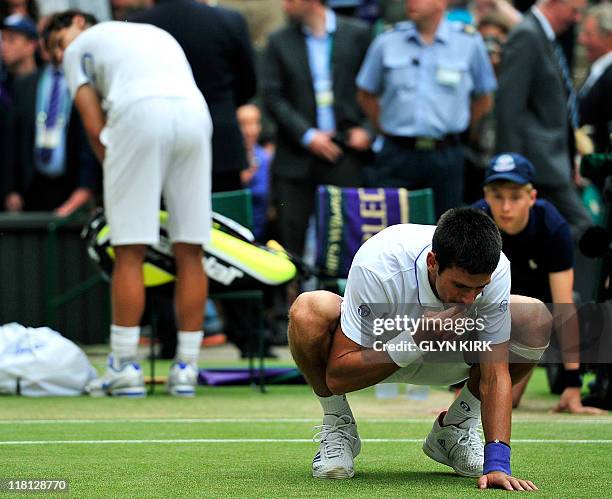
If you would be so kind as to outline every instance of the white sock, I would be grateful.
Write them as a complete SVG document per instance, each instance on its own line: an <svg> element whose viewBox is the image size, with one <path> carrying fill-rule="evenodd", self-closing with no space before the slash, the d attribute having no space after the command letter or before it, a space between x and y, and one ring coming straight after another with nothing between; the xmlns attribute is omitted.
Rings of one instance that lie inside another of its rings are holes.
<svg viewBox="0 0 612 499"><path fill-rule="evenodd" d="M123 364L130 361L135 361L137 358L137 352L140 335L140 326L130 327L125 327L112 324L111 327L110 343L115 367L118 367Z"/></svg>
<svg viewBox="0 0 612 499"><path fill-rule="evenodd" d="M317 397L323 409L325 415L329 414L339 416L348 415L354 420L352 412L345 395L334 395L327 397L321 397L317 395Z"/></svg>
<svg viewBox="0 0 612 499"><path fill-rule="evenodd" d="M475 426L480 419L480 412L481 404L479 400L471 393L466 384L449 408L447 413L444 417L444 424L458 426L464 428Z"/></svg>
<svg viewBox="0 0 612 499"><path fill-rule="evenodd" d="M183 331L178 331L178 342L176 358L178 361L198 366L197 365L203 336L203 330L191 332Z"/></svg>

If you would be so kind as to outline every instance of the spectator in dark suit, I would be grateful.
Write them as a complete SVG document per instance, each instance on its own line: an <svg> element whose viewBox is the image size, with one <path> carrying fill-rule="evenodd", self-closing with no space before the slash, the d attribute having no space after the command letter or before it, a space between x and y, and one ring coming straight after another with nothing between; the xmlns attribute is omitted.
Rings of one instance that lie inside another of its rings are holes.
<svg viewBox="0 0 612 499"><path fill-rule="evenodd" d="M213 125L212 147L213 151L212 192L241 189L240 171L248 166L242 137L236 116L236 108L246 103L255 95L256 81L253 52L246 23L239 13L220 7L211 7L193 0L160 0L156 6L133 17L131 21L152 24L169 32L181 45L191 66L196 83L208 103Z"/></svg>
<svg viewBox="0 0 612 499"><path fill-rule="evenodd" d="M512 31L504 48L496 102L497 134L497 152L510 151L522 154L532 162L536 168L535 183L541 198L551 201L570 224L574 238L578 239L591 223L590 217L583 206L573 183L573 156L570 151L573 143L573 131L578 125L575 93L572 84L568 63L556 37L581 18L581 12L586 4L586 0L541 0Z"/></svg>
<svg viewBox="0 0 612 499"><path fill-rule="evenodd" d="M1 152L5 165L6 194L3 198L4 208L9 211L55 211L58 215L67 216L94 197L101 187L101 169L90 148L79 116L72 104L60 63L56 61L16 81L14 99L9 128L7 147Z"/></svg>
<svg viewBox="0 0 612 499"><path fill-rule="evenodd" d="M127 18L154 6L154 0L111 0L111 5L112 15L114 20L126 20Z"/></svg>
<svg viewBox="0 0 612 499"><path fill-rule="evenodd" d="M584 20L579 40L586 50L586 55L591 67L589 74L579 93L580 112L581 124L591 125L593 129L593 135L596 152L605 152L610 151L612 130L612 4L608 3L593 8L588 12Z"/></svg>
<svg viewBox="0 0 612 499"><path fill-rule="evenodd" d="M370 149L370 136L365 127L367 122L356 100L355 79L371 39L366 24L336 15L319 0L285 0L283 7L290 21L290 25L271 35L264 60L262 90L265 103L278 126L277 148L272 168L282 243L288 250L298 254L303 252L308 219L314 209L315 189L318 184L332 184L342 186L358 186L362 184L363 152Z"/></svg>
<svg viewBox="0 0 612 499"><path fill-rule="evenodd" d="M63 100L57 105L62 108L55 124L46 129L45 120L40 120L41 113L49 112L53 81L58 73L63 81L63 74L51 65L18 81L7 146L6 176L8 193L4 200L4 205L7 211L53 211L65 217L93 198L100 188L101 170L90 148L77 112L72 106L65 84L63 88ZM46 135L52 142L44 142Z"/></svg>
<svg viewBox="0 0 612 499"><path fill-rule="evenodd" d="M0 26L2 38L0 45L1 50L0 67L0 199L4 199L7 190L6 186L7 180L6 150L9 138L10 120L14 97L14 79L36 72L36 62L35 57L38 34L34 23L30 18L14 13L2 20Z"/></svg>

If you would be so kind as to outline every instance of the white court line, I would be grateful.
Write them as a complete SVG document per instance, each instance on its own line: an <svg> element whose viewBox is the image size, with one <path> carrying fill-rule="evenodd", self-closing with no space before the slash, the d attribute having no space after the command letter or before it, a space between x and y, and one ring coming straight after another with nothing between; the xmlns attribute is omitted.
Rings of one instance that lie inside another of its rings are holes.
<svg viewBox="0 0 612 499"><path fill-rule="evenodd" d="M301 423L320 423L321 418L166 418L160 419L146 418L144 419L75 419L17 420L0 420L0 425L36 425L41 424L45 425L56 424L98 424L102 423L111 424L164 424L168 423L175 424L210 424L219 423L256 424ZM519 418L513 419L513 424L530 423L553 424L612 424L612 418L604 419L583 419L578 417L573 419ZM359 423L371 423L378 424L425 423L429 424L434 416L430 418L394 418L390 419L380 418L358 418Z"/></svg>
<svg viewBox="0 0 612 499"><path fill-rule="evenodd" d="M18 441L0 441L0 446L4 446L66 444L140 444L196 444L239 443L313 443L313 439L286 439L264 438L229 438L225 439L145 439L115 440L40 440ZM535 439L513 439L511 443L540 444L612 444L612 440L598 439L591 440ZM408 438L365 438L361 442L370 443L422 443L424 439Z"/></svg>

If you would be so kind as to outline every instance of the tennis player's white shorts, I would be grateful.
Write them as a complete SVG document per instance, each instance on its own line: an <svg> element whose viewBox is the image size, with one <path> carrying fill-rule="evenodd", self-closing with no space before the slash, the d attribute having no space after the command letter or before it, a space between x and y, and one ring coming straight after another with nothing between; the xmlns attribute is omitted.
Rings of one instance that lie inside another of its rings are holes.
<svg viewBox="0 0 612 499"><path fill-rule="evenodd" d="M417 385L441 385L445 386L452 385L467 379L469 376L470 366L461 359L457 358L456 362L440 362L433 359L426 360L420 359L405 367L398 370L389 377L381 382L384 383L393 383L397 382L406 383Z"/></svg>
<svg viewBox="0 0 612 499"><path fill-rule="evenodd" d="M211 227L211 151L212 121L204 99L170 98L148 98L135 102L110 118L100 137L106 148L103 177L104 181L104 199L107 218L109 222L111 243L115 246L134 244L156 244L159 240L159 211L162 194L169 214L168 227L169 238L174 242L205 244L209 239Z"/></svg>

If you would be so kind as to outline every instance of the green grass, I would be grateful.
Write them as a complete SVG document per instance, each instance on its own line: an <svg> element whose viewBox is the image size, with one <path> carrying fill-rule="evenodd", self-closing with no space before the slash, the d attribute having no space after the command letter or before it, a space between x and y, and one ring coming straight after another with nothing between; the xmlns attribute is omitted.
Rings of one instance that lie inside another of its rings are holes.
<svg viewBox="0 0 612 499"><path fill-rule="evenodd" d="M265 396L248 387L220 388L201 387L193 400L169 399L160 387L155 396L140 400L73 398L33 399L2 397L0 401L0 478L62 478L70 481L71 494L77 497L373 497L460 497L487 494L501 495L503 491L477 491L474 479L457 477L450 469L431 461L422 453L420 441L429 431L433 417L430 409L447 405L452 398L444 389L433 389L427 402L412 402L403 397L389 401L376 400L372 388L349 396L365 443L357 460L354 480L324 481L310 478L310 463L317 446L310 441L313 426L320 420L320 409L307 386L274 386ZM558 497L612 497L610 478L612 462L612 419L548 414L557 397L547 394L543 372L536 372L521 409L515 412L513 431L513 474L533 480L541 489L537 496ZM130 440L126 443L59 443L4 445L8 441L68 441ZM558 443L525 442L529 439L582 440L605 440L609 443ZM211 442L217 439L278 439L282 442ZM368 439L416 439L409 441L372 442ZM150 440L183 440L175 443L154 442ZM265 421L272 418L283 418L281 422ZM208 441L184 442L195 439Z"/></svg>

